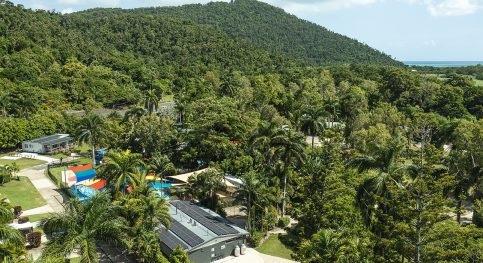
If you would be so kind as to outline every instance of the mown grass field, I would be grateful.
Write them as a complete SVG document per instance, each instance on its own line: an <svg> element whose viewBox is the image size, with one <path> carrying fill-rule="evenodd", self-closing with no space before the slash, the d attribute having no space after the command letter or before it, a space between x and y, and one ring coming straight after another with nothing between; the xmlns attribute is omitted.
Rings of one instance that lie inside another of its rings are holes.
<svg viewBox="0 0 483 263"><path fill-rule="evenodd" d="M256 249L258 252L269 255L287 259L292 259L291 255L292 251L292 250L281 242L279 235L271 235L270 237L257 248Z"/></svg>
<svg viewBox="0 0 483 263"><path fill-rule="evenodd" d="M43 164L46 162L44 161L39 160L24 158L23 158L16 160L12 160L0 159L0 165L11 165L14 163L16 163L20 170L38 165Z"/></svg>
<svg viewBox="0 0 483 263"><path fill-rule="evenodd" d="M29 178L25 177L20 177L20 180L13 180L1 186L0 187L0 198L8 198L13 206L19 205L22 206L22 209L25 210L36 208L42 206L46 204L46 202L31 182Z"/></svg>

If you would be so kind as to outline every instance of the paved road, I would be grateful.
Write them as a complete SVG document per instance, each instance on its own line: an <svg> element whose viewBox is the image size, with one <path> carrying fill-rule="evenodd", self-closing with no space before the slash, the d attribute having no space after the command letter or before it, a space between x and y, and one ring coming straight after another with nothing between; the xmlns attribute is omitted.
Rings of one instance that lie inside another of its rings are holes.
<svg viewBox="0 0 483 263"><path fill-rule="evenodd" d="M17 174L20 176L28 177L31 181L34 186L39 192L46 201L47 205L36 209L34 212L37 214L56 212L60 212L64 211L62 203L69 198L63 194L51 180L45 175L46 165L40 165L29 168L23 169ZM31 212L33 211L29 211L30 214L35 214Z"/></svg>

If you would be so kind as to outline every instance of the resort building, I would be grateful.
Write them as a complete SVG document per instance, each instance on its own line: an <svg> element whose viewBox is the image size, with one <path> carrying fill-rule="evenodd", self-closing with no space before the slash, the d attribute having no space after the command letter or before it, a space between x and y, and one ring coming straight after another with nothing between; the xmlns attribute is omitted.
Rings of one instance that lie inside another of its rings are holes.
<svg viewBox="0 0 483 263"><path fill-rule="evenodd" d="M67 134L56 134L52 135L46 136L28 141L24 141L22 144L22 151L26 152L37 153L52 153L69 149L69 148L73 147L73 139Z"/></svg>
<svg viewBox="0 0 483 263"><path fill-rule="evenodd" d="M248 232L236 226L212 211L199 205L199 204L193 201L182 201L179 200L170 202L169 209L172 219L169 229L164 228L160 236L161 246L161 250L167 257L179 245L186 251L192 261L202 263L211 262L233 255L238 256L244 254Z"/></svg>

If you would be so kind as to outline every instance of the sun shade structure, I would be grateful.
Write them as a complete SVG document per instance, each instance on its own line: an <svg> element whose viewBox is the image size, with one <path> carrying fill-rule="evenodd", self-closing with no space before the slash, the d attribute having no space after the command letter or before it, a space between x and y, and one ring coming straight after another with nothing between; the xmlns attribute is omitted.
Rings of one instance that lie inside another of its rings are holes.
<svg viewBox="0 0 483 263"><path fill-rule="evenodd" d="M188 183L189 178L190 176L199 174L203 172L209 168L205 168L205 169L198 170L193 172L182 174L177 175L173 176L167 176L168 178L176 180L184 183Z"/></svg>
<svg viewBox="0 0 483 263"><path fill-rule="evenodd" d="M160 236L161 248L164 254L168 255L179 245L185 250L193 262L210 262L232 255L236 247L246 243L247 232L233 224L214 212L201 206L197 203L193 201L183 201L178 200L170 202L169 211L172 217L172 221L169 229L164 228Z"/></svg>
<svg viewBox="0 0 483 263"><path fill-rule="evenodd" d="M26 152L37 153L52 153L58 151L66 150L73 147L73 138L68 134L54 134L52 135L46 136L23 142L22 145L22 151Z"/></svg>

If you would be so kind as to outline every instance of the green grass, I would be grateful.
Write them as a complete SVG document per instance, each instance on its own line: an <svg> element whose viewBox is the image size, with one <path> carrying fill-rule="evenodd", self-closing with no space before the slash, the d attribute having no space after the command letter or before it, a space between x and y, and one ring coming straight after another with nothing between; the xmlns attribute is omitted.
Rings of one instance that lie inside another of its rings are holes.
<svg viewBox="0 0 483 263"><path fill-rule="evenodd" d="M0 165L10 165L15 162L19 168L19 169L23 169L46 163L45 162L45 161L38 160L25 158L20 158L22 159L14 160L10 160L0 159Z"/></svg>
<svg viewBox="0 0 483 263"><path fill-rule="evenodd" d="M75 257L77 258L70 258L70 263L80 263L80 259L82 258L79 257Z"/></svg>
<svg viewBox="0 0 483 263"><path fill-rule="evenodd" d="M35 208L42 206L46 204L46 202L37 190L32 184L30 180L26 177L20 177L20 180L13 180L7 183L0 187L0 198L8 198L12 206L21 205L23 210L27 210Z"/></svg>
<svg viewBox="0 0 483 263"><path fill-rule="evenodd" d="M269 255L287 259L292 259L291 255L292 251L290 248L283 244L280 240L279 235L271 235L270 237L257 248L256 249L258 252Z"/></svg>
<svg viewBox="0 0 483 263"><path fill-rule="evenodd" d="M54 214L52 213L48 213L44 214L39 214L27 216L29 217L29 221L32 222L40 221L47 218L51 217Z"/></svg>
<svg viewBox="0 0 483 263"><path fill-rule="evenodd" d="M61 166L59 167L55 167L50 169L50 171L56 178L59 182L62 182L62 171L66 170L67 168L67 166ZM69 163L69 165L80 164L89 164L92 162L90 158L84 157L77 159L74 161Z"/></svg>

